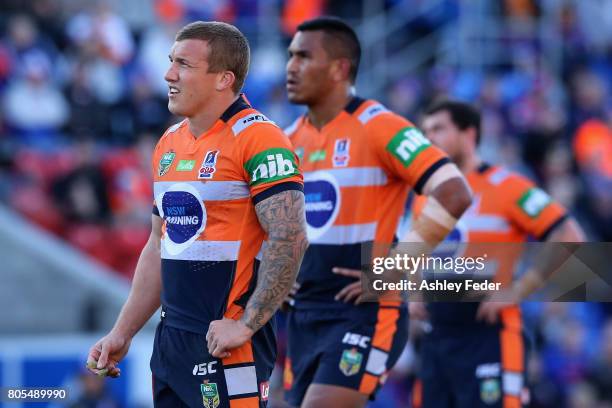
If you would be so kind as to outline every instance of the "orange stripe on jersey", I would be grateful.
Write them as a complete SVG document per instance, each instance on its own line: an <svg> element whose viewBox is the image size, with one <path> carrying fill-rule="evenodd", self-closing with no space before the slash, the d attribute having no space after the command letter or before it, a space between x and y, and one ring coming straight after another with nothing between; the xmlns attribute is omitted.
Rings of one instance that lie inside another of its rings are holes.
<svg viewBox="0 0 612 408"><path fill-rule="evenodd" d="M520 397L516 396L504 395L503 400L503 408L522 408Z"/></svg>
<svg viewBox="0 0 612 408"><path fill-rule="evenodd" d="M412 397L412 408L422 408L423 400L423 385L422 380L416 378L413 384Z"/></svg>
<svg viewBox="0 0 612 408"><path fill-rule="evenodd" d="M503 370L518 372L522 372L524 367L523 360L523 347L521 333L511 330L503 329L501 333L502 363Z"/></svg>
<svg viewBox="0 0 612 408"><path fill-rule="evenodd" d="M397 324L400 314L400 310L396 308L385 308L381 307L378 312L376 325L372 341L372 346L388 352L391 348L394 334L397 330Z"/></svg>
<svg viewBox="0 0 612 408"><path fill-rule="evenodd" d="M291 366L291 361L290 357L286 356L285 359L284 369L283 374L283 388L286 390L290 390L293 384L294 376L293 377L293 372Z"/></svg>
<svg viewBox="0 0 612 408"><path fill-rule="evenodd" d="M342 190L342 204L336 222L337 225L357 224L362 223L376 222L379 218L377 214L378 203L374 200L363 200L362 197L367 196L373 197L380 191L380 187L347 187Z"/></svg>
<svg viewBox="0 0 612 408"><path fill-rule="evenodd" d="M231 350L231 356L228 357L222 360L222 364L225 366L236 364L253 363L254 361L251 339L244 344L241 347Z"/></svg>
<svg viewBox="0 0 612 408"><path fill-rule="evenodd" d="M524 354L522 336L521 332L514 329L505 328L500 332L501 340L502 367L504 371L521 372L524 370Z"/></svg>
<svg viewBox="0 0 612 408"><path fill-rule="evenodd" d="M230 399L229 403L230 407L231 408L259 408L259 397L247 397L249 398Z"/></svg>
<svg viewBox="0 0 612 408"><path fill-rule="evenodd" d="M379 381L379 377L372 375L368 373L364 373L358 391L361 393L369 395L373 393L376 389L378 385Z"/></svg>
<svg viewBox="0 0 612 408"><path fill-rule="evenodd" d="M512 381L506 378L508 376L513 376L518 379L523 377L524 373L524 347L521 329L522 325L520 311L519 307L510 307L501 311L501 319L503 327L500 333L501 357L503 392L504 390L503 405L506 408L521 408L521 404L522 380ZM516 389L509 389L509 387L516 387Z"/></svg>

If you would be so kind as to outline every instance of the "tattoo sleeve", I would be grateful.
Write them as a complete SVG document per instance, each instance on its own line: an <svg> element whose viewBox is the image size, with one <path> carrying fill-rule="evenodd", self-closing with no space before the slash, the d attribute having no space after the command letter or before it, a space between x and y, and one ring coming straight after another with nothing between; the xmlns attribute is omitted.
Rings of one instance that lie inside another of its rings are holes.
<svg viewBox="0 0 612 408"><path fill-rule="evenodd" d="M261 328L273 315L280 306L294 284L303 256L308 244L307 240L304 210L304 196L302 192L294 190L288 190L274 195L258 203L255 208L261 226L268 234L267 244L263 252L262 260L258 272L258 280L254 291L247 304L242 319L246 326L255 332Z"/></svg>

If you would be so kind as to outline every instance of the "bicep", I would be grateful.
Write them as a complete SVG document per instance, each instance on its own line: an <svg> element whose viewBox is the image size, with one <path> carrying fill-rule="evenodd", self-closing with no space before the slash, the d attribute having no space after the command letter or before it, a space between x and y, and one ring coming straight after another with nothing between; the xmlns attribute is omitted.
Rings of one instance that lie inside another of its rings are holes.
<svg viewBox="0 0 612 408"><path fill-rule="evenodd" d="M163 219L158 215L153 214L151 218L151 232L146 246L152 246L159 251L161 245L162 227Z"/></svg>
<svg viewBox="0 0 612 408"><path fill-rule="evenodd" d="M458 219L471 203L471 190L466 180L454 164L448 163L435 171L431 176L423 189L423 193L434 198L454 217Z"/></svg>
<svg viewBox="0 0 612 408"><path fill-rule="evenodd" d="M303 192L296 190L286 190L275 194L261 201L255 205L255 210L260 224L264 230L268 235L268 240L292 240L298 235L305 234L304 196Z"/></svg>

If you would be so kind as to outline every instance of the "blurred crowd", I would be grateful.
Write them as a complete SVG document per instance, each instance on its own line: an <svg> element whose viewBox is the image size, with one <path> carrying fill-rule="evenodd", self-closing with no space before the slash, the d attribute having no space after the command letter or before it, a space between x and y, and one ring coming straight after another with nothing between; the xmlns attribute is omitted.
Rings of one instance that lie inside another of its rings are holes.
<svg viewBox="0 0 612 408"><path fill-rule="evenodd" d="M284 91L284 50L298 21L324 13L334 13L354 21L360 18L360 1L236 0L158 0L152 3L153 22L135 27L106 1L76 2L56 0L3 0L0 23L0 199L36 223L130 278L140 251L148 236L152 198L150 155L157 139L174 120L167 110L167 87L164 81L167 57L175 32L184 22L196 19L215 19L236 23L252 41L254 63L245 89L251 103L281 125L288 125L301 109L288 105ZM573 212L594 241L612 241L612 2L598 1L499 0L490 12L501 21L513 21L507 34L497 40L511 58L479 67L465 67L431 58L419 68L392 79L382 94L362 96L378 98L390 108L417 122L424 107L436 97L449 96L474 102L483 112L482 155L492 162L505 165L530 176ZM605 304L527 304L524 309L532 330L529 370L533 407L612 408L612 312ZM444 0L417 18L411 18L402 29L402 36L386 40L389 53L460 18L468 10L463 0ZM374 406L408 406L415 364L414 351L409 347ZM554 63L542 57L543 44L531 33L538 32L538 22L553 11L557 16L559 55ZM278 41L270 45L252 23L268 10L276 9ZM380 3L407 13L425 1L389 0Z"/></svg>

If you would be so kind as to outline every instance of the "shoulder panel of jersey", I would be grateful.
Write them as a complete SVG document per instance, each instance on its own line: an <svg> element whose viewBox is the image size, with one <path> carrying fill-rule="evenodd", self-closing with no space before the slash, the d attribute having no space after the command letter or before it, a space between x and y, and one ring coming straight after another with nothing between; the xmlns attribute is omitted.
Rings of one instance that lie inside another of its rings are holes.
<svg viewBox="0 0 612 408"><path fill-rule="evenodd" d="M227 124L231 129L236 141L237 151L237 161L242 165L244 177L249 186L255 204L272 195L287 190L296 190L303 191L303 179L299 167L299 160L293 151L290 142L283 132L277 125L255 109L249 107L238 112L227 119Z"/></svg>
<svg viewBox="0 0 612 408"><path fill-rule="evenodd" d="M526 177L501 167L493 166L481 172L487 183L496 187L500 192L495 194L495 199L499 201L498 208L503 209L512 222L525 232L544 242L550 234L567 216L566 210L558 203L553 200L547 193Z"/></svg>
<svg viewBox="0 0 612 408"><path fill-rule="evenodd" d="M389 110L381 104L373 100L362 100L352 113L364 127L369 143L374 149L382 168L391 176L407 181L416 192L420 194L424 185L434 172L449 160L443 152L432 144L413 123Z"/></svg>

